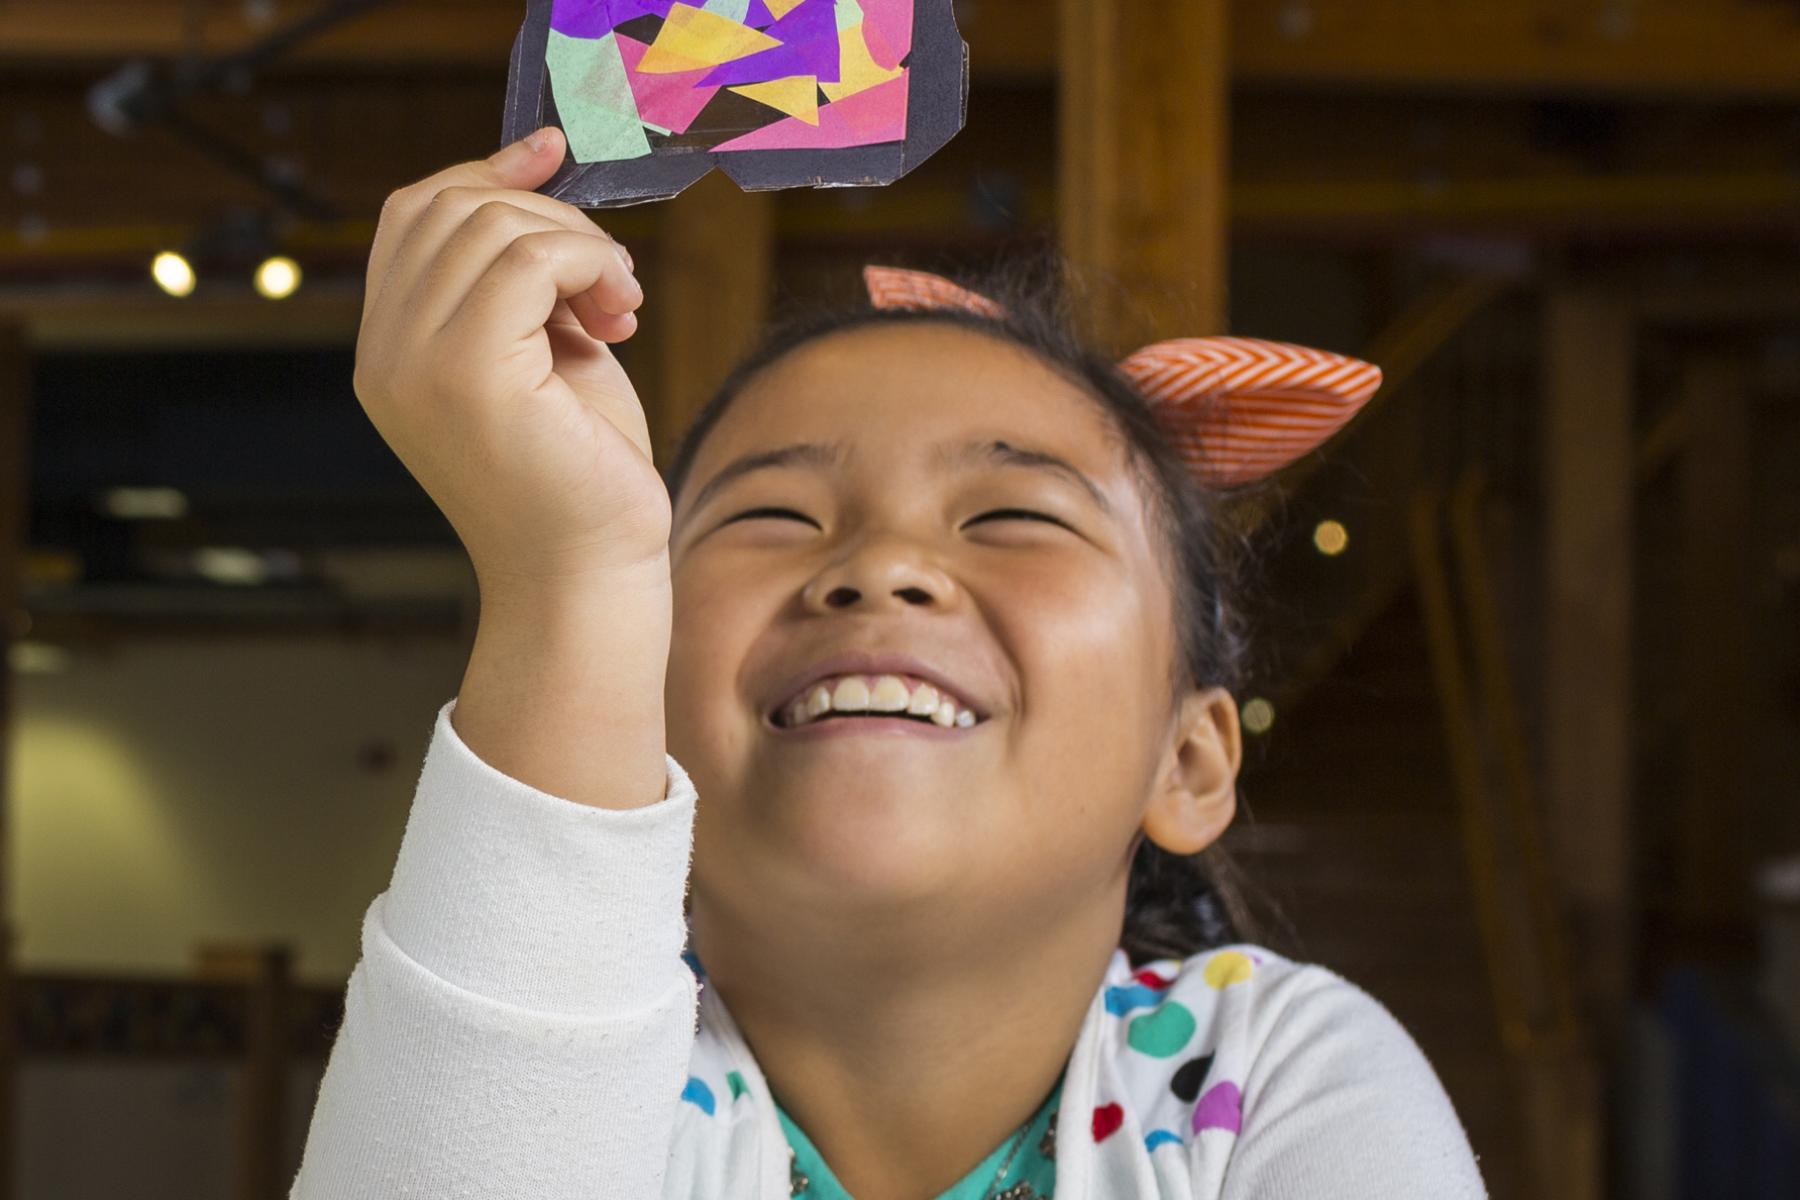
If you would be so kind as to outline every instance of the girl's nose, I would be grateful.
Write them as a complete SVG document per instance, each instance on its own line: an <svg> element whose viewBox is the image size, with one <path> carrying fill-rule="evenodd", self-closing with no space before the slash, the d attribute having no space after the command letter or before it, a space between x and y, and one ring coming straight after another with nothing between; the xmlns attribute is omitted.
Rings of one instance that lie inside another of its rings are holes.
<svg viewBox="0 0 1800 1200"><path fill-rule="evenodd" d="M806 584L801 597L809 612L820 613L861 608L900 607L942 607L949 602L955 589L948 576L916 549L900 541L865 542L850 554L822 570Z"/></svg>

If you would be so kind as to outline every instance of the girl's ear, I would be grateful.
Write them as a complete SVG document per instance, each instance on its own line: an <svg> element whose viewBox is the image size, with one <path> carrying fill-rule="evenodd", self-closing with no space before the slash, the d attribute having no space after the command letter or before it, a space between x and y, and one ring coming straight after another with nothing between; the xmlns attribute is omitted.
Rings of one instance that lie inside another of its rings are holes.
<svg viewBox="0 0 1800 1200"><path fill-rule="evenodd" d="M1235 815L1236 779L1241 764L1242 739L1237 706L1229 691L1216 687L1191 692L1184 698L1172 726L1172 739L1142 826L1144 834L1168 853L1179 855L1198 853L1221 836Z"/></svg>

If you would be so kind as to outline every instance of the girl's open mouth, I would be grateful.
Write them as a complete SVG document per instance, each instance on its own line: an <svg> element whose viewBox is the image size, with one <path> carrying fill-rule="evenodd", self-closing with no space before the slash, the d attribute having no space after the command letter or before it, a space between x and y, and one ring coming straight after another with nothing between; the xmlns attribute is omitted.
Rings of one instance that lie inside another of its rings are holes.
<svg viewBox="0 0 1800 1200"><path fill-rule="evenodd" d="M897 674L845 674L820 678L769 714L769 721L777 730L822 732L835 728L840 732L888 730L954 732L973 728L986 719L971 706L928 681Z"/></svg>

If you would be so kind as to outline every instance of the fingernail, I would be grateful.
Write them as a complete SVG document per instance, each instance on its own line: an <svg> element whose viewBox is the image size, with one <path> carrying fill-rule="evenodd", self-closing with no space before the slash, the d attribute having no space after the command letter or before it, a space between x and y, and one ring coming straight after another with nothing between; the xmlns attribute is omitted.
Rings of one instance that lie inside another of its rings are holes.
<svg viewBox="0 0 1800 1200"><path fill-rule="evenodd" d="M613 242L612 247L621 265L626 271L631 281L635 283L635 276L629 255L621 244Z"/></svg>
<svg viewBox="0 0 1800 1200"><path fill-rule="evenodd" d="M621 257L628 271L635 273L635 266L634 261L629 251L625 245L615 240L614 243L615 248Z"/></svg>
<svg viewBox="0 0 1800 1200"><path fill-rule="evenodd" d="M518 140L503 147L492 156L494 162L501 164L516 160L521 162L536 154L546 145L547 132L550 127L546 126Z"/></svg>

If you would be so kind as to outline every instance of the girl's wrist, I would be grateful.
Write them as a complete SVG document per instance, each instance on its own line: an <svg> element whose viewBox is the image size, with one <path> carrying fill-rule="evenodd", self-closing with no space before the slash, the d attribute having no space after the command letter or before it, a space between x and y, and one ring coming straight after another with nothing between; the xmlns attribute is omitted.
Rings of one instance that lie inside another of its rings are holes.
<svg viewBox="0 0 1800 1200"><path fill-rule="evenodd" d="M543 792L603 808L634 808L662 799L666 785L664 695L671 613L667 568L651 565L627 578L615 572L604 578L529 587L516 580L484 586L477 633L451 722L471 751L498 770Z"/></svg>

